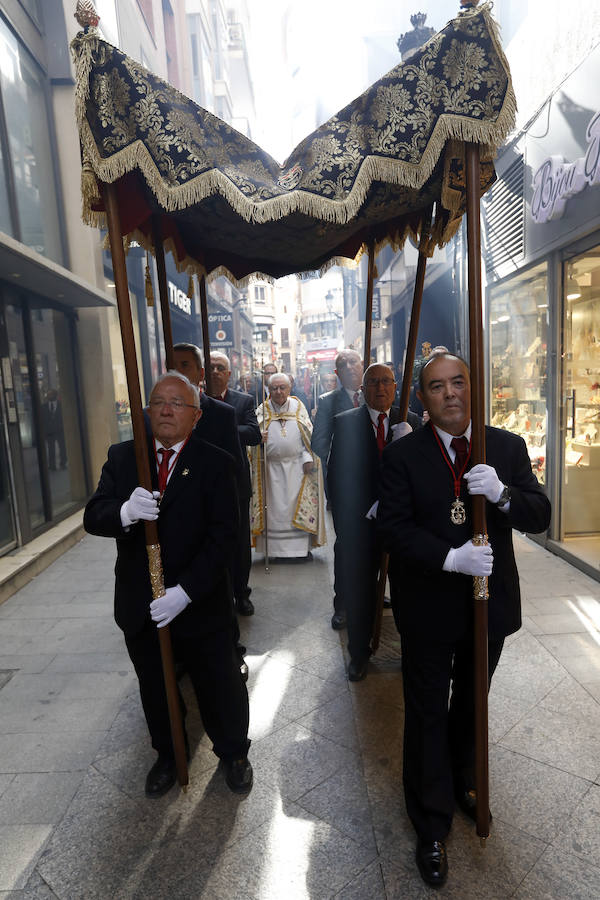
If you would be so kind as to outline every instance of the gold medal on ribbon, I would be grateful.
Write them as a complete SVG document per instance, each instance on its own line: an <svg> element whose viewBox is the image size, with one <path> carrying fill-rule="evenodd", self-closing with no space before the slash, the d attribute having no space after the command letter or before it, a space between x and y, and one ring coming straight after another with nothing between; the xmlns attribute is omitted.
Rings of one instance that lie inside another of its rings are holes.
<svg viewBox="0 0 600 900"><path fill-rule="evenodd" d="M450 520L452 524L459 525L463 525L466 520L466 510L463 502L457 496L451 506L450 513Z"/></svg>
<svg viewBox="0 0 600 900"><path fill-rule="evenodd" d="M448 467L452 477L455 498L450 507L450 523L459 526L465 524L467 517L465 503L460 499L461 481L471 455L471 447L469 441L469 448L467 456L458 472L456 470L450 459L434 426L431 424L432 431L444 459Z"/></svg>

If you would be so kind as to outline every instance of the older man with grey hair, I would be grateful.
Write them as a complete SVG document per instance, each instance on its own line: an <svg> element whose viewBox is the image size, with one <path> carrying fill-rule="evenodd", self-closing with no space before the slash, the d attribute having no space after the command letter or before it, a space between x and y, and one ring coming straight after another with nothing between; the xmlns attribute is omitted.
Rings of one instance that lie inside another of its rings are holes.
<svg viewBox="0 0 600 900"><path fill-rule="evenodd" d="M252 529L258 551L266 552L265 527L267 532L269 555L274 558L310 559L310 546L319 546L325 543L323 482L320 461L310 448L312 424L305 408L296 398L290 396L291 382L286 373L275 373L269 377L270 396L257 408L257 420L262 433L262 451L266 456L266 483L263 483L263 468L257 446L252 448L253 479ZM266 521L264 516L265 490L267 510Z"/></svg>
<svg viewBox="0 0 600 900"><path fill-rule="evenodd" d="M252 769L248 760L248 697L234 648L232 632L234 618L229 581L230 557L237 543L238 507L234 461L227 453L200 439L189 440L200 414L198 389L179 372L171 372L157 380L149 400L150 433L147 447L153 490L139 486L133 440L110 447L96 491L86 506L83 523L88 533L117 539L114 618L124 633L126 645L139 681L141 700L152 743L158 757L145 779L146 797L159 798L175 784L176 774L167 702L160 657L158 629L170 624L175 658L182 660L191 679L206 732L225 770L227 784L233 792L244 793L252 787ZM157 521L165 588L165 595L153 600L146 550L144 521Z"/></svg>

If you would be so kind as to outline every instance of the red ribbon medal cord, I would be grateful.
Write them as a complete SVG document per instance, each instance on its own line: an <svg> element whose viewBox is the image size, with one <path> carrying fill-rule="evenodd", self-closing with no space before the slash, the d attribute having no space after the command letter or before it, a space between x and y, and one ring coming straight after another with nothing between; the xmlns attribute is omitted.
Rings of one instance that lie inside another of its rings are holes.
<svg viewBox="0 0 600 900"><path fill-rule="evenodd" d="M465 523L466 519L466 512L464 504L460 498L460 486L461 480L471 456L471 441L469 441L469 448L467 456L458 476L444 446L434 426L432 425L432 430L444 459L449 467L453 481L455 498L451 506L450 513L450 520L452 524L461 525Z"/></svg>

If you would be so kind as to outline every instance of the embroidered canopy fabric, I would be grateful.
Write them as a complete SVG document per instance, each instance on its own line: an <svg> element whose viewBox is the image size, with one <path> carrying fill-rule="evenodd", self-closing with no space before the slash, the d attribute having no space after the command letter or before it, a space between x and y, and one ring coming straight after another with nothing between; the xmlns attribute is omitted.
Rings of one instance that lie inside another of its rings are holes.
<svg viewBox="0 0 600 900"><path fill-rule="evenodd" d="M104 225L102 182L116 182L123 234L149 248L152 242L152 216L158 214L163 237L180 270L229 275L239 282L255 272L270 277L321 269L332 263L357 258L366 242L402 244L408 233L418 236L427 210L434 204L434 221L427 252L451 239L464 212L463 140L481 144L481 193L496 179L491 159L514 124L515 102L508 67L488 5L463 11L404 64L399 65L300 143L282 167L257 145L90 31L80 33L72 43L77 72L77 116L82 152L83 216L89 224Z"/></svg>

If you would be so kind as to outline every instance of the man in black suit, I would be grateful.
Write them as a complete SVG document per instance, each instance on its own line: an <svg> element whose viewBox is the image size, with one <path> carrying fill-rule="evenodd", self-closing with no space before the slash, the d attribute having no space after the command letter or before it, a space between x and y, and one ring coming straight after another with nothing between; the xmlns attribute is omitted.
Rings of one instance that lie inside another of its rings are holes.
<svg viewBox="0 0 600 900"><path fill-rule="evenodd" d="M378 523L389 556L393 613L401 636L405 712L403 780L407 811L417 834L416 860L423 879L434 886L443 884L448 873L444 840L451 826L455 802L471 819L475 819L473 695L473 576L489 576L489 680L497 666L505 637L521 627L519 582L512 543L512 529L536 533L546 530L550 520L550 503L534 475L523 439L508 432L486 426L486 462L469 469L471 427L469 370L461 358L443 353L428 361L421 370L419 397L431 420L424 428L391 445L384 453ZM472 543L473 528L470 498L472 494L485 494L489 545L477 546Z"/></svg>
<svg viewBox="0 0 600 900"><path fill-rule="evenodd" d="M245 492L246 470L245 455L242 451L236 423L235 412L231 406L209 396L200 390L204 377L204 370L202 358L199 348L195 344L181 342L173 345L175 370L186 376L200 391L200 407L202 414L194 429L193 436L209 442L231 454L235 461L238 496ZM234 621L234 637L243 676L248 678L248 668L243 656L247 650L240 642L240 634L237 619ZM231 580L233 586L233 569L234 561L232 557L231 564Z"/></svg>
<svg viewBox="0 0 600 900"><path fill-rule="evenodd" d="M374 506L379 496L380 459L386 442L411 430L400 422L400 411L392 405L396 385L392 370L385 365L373 364L364 373L362 389L365 399L364 405L341 413L335 417L328 469L328 478L336 536L336 579L345 600L350 660L347 677L352 681L362 680L366 676L376 602L377 578L381 556L381 547L377 532Z"/></svg>
<svg viewBox="0 0 600 900"><path fill-rule="evenodd" d="M233 407L240 443L243 449L244 477L239 487L240 515L240 525L238 546L234 557L233 570L233 587L236 610L242 615L249 616L254 613L254 606L250 598L251 590L248 583L251 567L250 503L252 488L249 461L244 448L261 444L261 432L256 418L254 402L251 396L227 387L231 373L228 356L218 351L210 351L212 397Z"/></svg>
<svg viewBox="0 0 600 900"><path fill-rule="evenodd" d="M319 399L314 422L311 448L321 459L323 475L327 489L328 500L331 505L335 523L335 511L333 507L333 499L329 493L329 480L327 476L327 468L335 417L339 413L358 407L363 399L360 391L363 373L362 361L359 354L353 350L346 349L339 352L336 358L336 372L341 384L340 388L323 395ZM340 549L336 529L336 540L334 546L334 613L331 620L332 629L342 630L346 625L345 598L343 594L339 577L339 565L338 556Z"/></svg>
<svg viewBox="0 0 600 900"><path fill-rule="evenodd" d="M86 506L83 526L92 534L116 538L115 621L124 632L127 648L139 681L141 699L152 742L159 756L146 777L146 797L160 797L174 785L176 775L166 695L162 671L157 629L170 623L174 654L184 662L191 679L207 735L212 739L214 752L225 766L227 783L234 792L247 792L252 786L252 769L247 759L248 697L232 642L233 615L228 568L237 537L238 502L233 461L228 454L203 441L189 439L200 415L198 390L182 375L162 375L150 395L149 412L152 436L147 440L153 491L139 488L133 441L111 446L95 493ZM166 593L153 601L142 520L157 520Z"/></svg>

